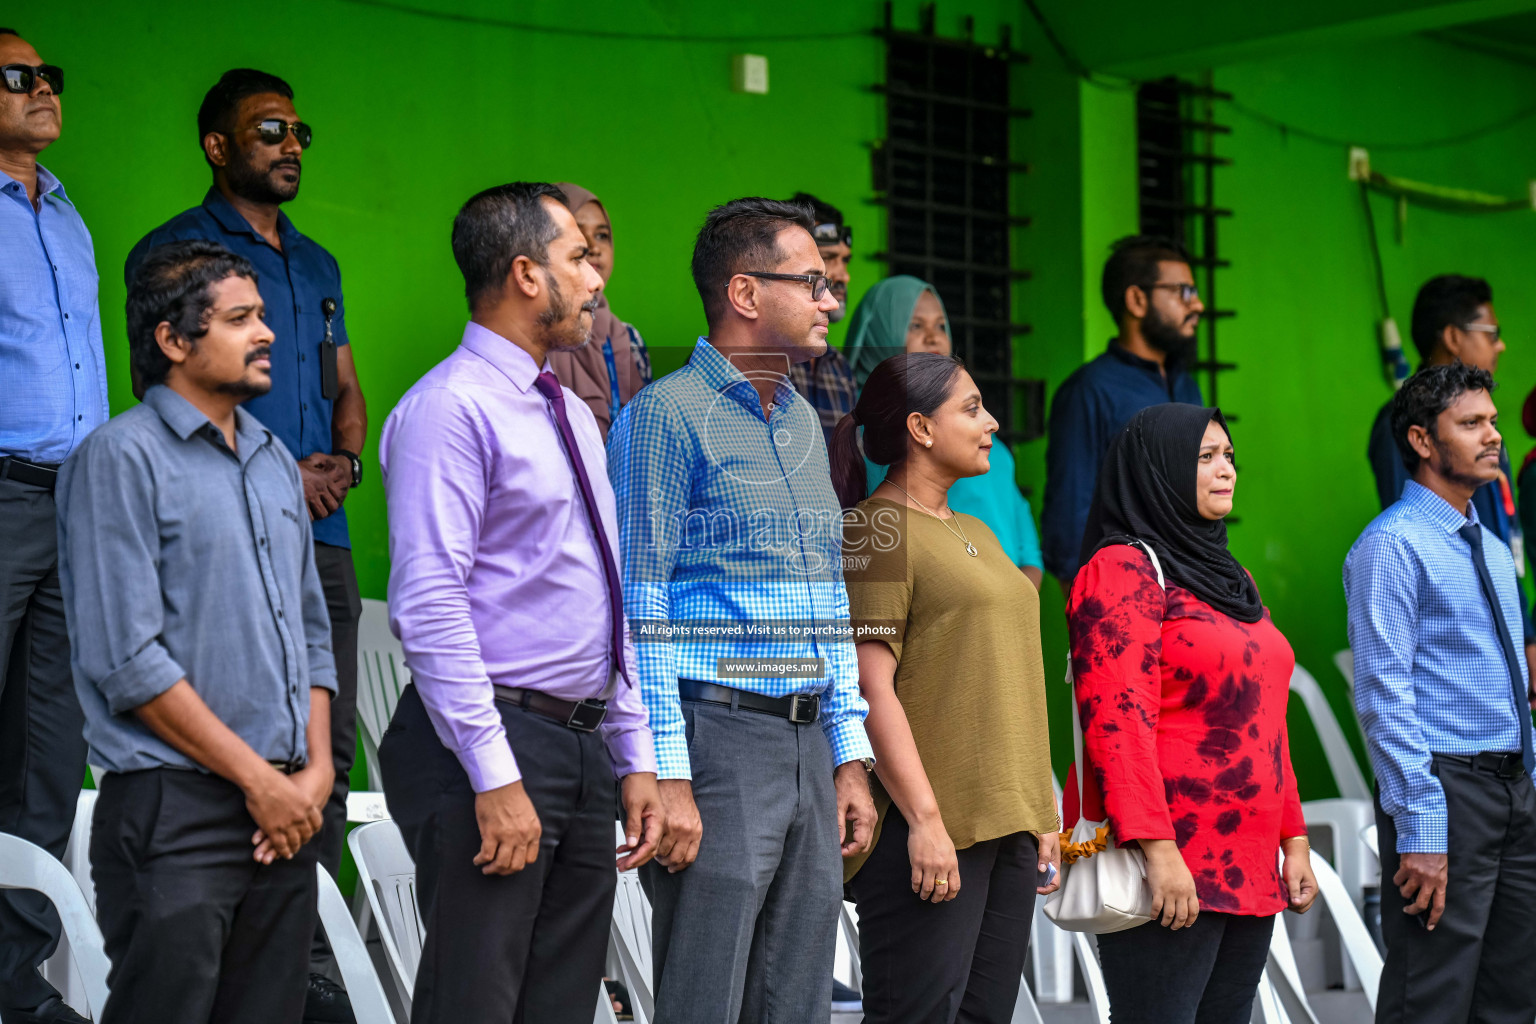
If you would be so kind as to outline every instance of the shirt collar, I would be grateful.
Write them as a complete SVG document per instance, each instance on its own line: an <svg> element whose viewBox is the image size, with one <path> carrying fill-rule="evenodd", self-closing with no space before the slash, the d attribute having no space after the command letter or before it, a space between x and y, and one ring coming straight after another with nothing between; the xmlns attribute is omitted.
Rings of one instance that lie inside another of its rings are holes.
<svg viewBox="0 0 1536 1024"><path fill-rule="evenodd" d="M269 244L266 240L227 199L216 187L211 187L205 197L202 205L227 232L234 234L245 234L265 244ZM284 213L280 209L277 216L277 228L279 236L285 240L298 237L298 233Z"/></svg>
<svg viewBox="0 0 1536 1024"><path fill-rule="evenodd" d="M527 351L499 334L471 320L466 324L461 342L462 347L487 361L503 374L519 391L526 392L531 388L541 369Z"/></svg>
<svg viewBox="0 0 1536 1024"><path fill-rule="evenodd" d="M687 364L709 388L730 397L756 415L762 415L761 399L751 380L704 337L700 337ZM775 385L774 404L778 409L787 409L795 394L793 386L786 376Z"/></svg>
<svg viewBox="0 0 1536 1024"><path fill-rule="evenodd" d="M1467 516L1433 491L1410 479L1405 484L1400 500L1422 513L1431 521L1449 533L1455 533L1468 523L1480 525L1475 503L1468 502Z"/></svg>
<svg viewBox="0 0 1536 1024"><path fill-rule="evenodd" d="M61 181L43 166L39 163L36 168L37 174L37 190L39 198L43 196L55 193L67 203L72 204ZM0 187L4 187L4 183L14 183L21 186L21 182L0 170L0 179L4 179Z"/></svg>
<svg viewBox="0 0 1536 1024"><path fill-rule="evenodd" d="M166 385L155 385L146 390L142 402L154 410L180 439L187 440L194 434L205 429L222 438L221 434L204 413L199 410L185 398ZM238 457L243 464L257 448L271 439L270 432L254 417L238 406L235 412Z"/></svg>
<svg viewBox="0 0 1536 1024"><path fill-rule="evenodd" d="M1169 356L1163 367L1153 360L1146 359L1131 352L1119 343L1119 338L1113 338L1107 348L1107 353L1114 358L1123 363L1162 378L1166 375L1170 379L1183 370L1183 363Z"/></svg>

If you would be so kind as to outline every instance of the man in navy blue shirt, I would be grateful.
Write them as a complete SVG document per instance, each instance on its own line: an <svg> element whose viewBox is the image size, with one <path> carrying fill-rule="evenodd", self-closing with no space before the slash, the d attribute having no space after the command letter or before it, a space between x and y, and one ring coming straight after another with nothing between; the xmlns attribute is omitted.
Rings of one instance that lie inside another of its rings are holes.
<svg viewBox="0 0 1536 1024"><path fill-rule="evenodd" d="M300 233L278 207L298 196L303 154L312 140L311 128L298 119L290 86L278 77L251 68L228 71L206 95L198 114L199 137L215 182L200 205L178 215L140 240L128 257L124 275L129 281L149 249L166 242L191 239L215 241L251 262L257 272L268 325L273 332L270 391L244 405L296 458L314 528L315 556L329 609L338 688L330 711L335 782L319 844L320 861L335 875L341 859L349 770L355 754L356 642L361 607L343 506L348 490L358 484L368 417L346 332L340 276L336 261L323 247ZM347 1021L353 1019L321 937L317 937L306 1020Z"/></svg>
<svg viewBox="0 0 1536 1024"><path fill-rule="evenodd" d="M0 528L6 542L0 546L0 828L62 856L70 834L86 762L82 712L74 692L58 566L55 488L58 466L109 413L92 238L61 182L36 162L40 153L61 135L63 75L13 30L0 28L0 237L5 243L0 265ZM56 950L60 921L48 900L37 892L0 892L0 1018L5 1024L84 1023L36 969Z"/></svg>
<svg viewBox="0 0 1536 1024"><path fill-rule="evenodd" d="M1458 362L1496 374L1500 355L1505 351L1498 318L1493 306L1491 286L1486 280L1454 274L1435 276L1420 288L1413 309L1410 334L1420 357L1420 368ZM1516 502L1514 480L1507 448L1501 446L1498 477L1477 488L1472 499L1482 523L1511 549L1518 575L1523 579L1526 569L1523 530ZM1371 427L1368 454L1383 511L1399 499L1410 476L1391 432L1391 400L1386 401ZM1517 638L1526 649L1528 663L1536 666L1536 632L1524 592L1520 593L1521 623Z"/></svg>
<svg viewBox="0 0 1536 1024"><path fill-rule="evenodd" d="M1067 591L1077 570L1087 513L1096 488L1103 454L1120 429L1143 407L1170 402L1203 404L1200 390L1185 368L1193 358L1197 325L1204 307L1195 288L1187 252L1174 241L1135 235L1116 242L1102 274L1102 298L1120 329L1105 353L1076 370L1059 388L1051 407L1046 458L1047 474L1041 533L1044 566Z"/></svg>

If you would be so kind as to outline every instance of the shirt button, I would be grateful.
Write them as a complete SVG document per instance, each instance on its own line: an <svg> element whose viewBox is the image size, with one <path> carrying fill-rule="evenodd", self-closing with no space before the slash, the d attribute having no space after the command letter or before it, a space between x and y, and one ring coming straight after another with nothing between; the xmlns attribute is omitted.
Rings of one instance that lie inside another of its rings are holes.
<svg viewBox="0 0 1536 1024"><path fill-rule="evenodd" d="M258 540L259 546L265 546L267 540L264 536Z"/></svg>
<svg viewBox="0 0 1536 1024"><path fill-rule="evenodd" d="M77 370L81 368L80 364L76 362L75 367Z"/></svg>
<svg viewBox="0 0 1536 1024"><path fill-rule="evenodd" d="M64 319L69 320L70 318L70 314L66 312L64 315Z"/></svg>
<svg viewBox="0 0 1536 1024"><path fill-rule="evenodd" d="M307 354L305 354L301 353L301 362L307 361Z"/></svg>
<svg viewBox="0 0 1536 1024"><path fill-rule="evenodd" d="M83 421L83 415L77 415L77 422L79 421Z"/></svg>
<svg viewBox="0 0 1536 1024"><path fill-rule="evenodd" d="M280 620L284 617L284 613L282 609L277 610L277 616Z"/></svg>

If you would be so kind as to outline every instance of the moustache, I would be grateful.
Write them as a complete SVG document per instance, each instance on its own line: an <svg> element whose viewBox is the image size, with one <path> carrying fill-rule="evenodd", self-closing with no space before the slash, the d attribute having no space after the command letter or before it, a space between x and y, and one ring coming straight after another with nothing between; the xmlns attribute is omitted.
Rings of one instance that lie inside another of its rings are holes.
<svg viewBox="0 0 1536 1024"><path fill-rule="evenodd" d="M248 353L245 359L246 365L249 365L260 359L270 359L271 350L270 346L264 346Z"/></svg>
<svg viewBox="0 0 1536 1024"><path fill-rule="evenodd" d="M598 309L600 304L598 299L594 299L580 306L582 311L594 314Z"/></svg>
<svg viewBox="0 0 1536 1024"><path fill-rule="evenodd" d="M290 167L297 171L301 171L301 164L299 160L294 158L284 158L275 161L270 165L269 170L274 170L285 167Z"/></svg>

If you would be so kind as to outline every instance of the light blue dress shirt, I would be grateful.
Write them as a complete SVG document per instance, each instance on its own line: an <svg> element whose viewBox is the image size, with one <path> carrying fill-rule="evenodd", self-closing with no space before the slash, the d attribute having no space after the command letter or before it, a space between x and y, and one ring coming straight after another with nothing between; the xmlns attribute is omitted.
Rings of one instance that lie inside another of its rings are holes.
<svg viewBox="0 0 1536 1024"><path fill-rule="evenodd" d="M841 508L831 486L824 439L816 412L781 376L767 422L754 384L702 337L686 366L644 388L621 411L608 437L608 464L617 498L626 608L662 780L692 778L677 685L678 678L712 682L775 697L807 692L822 695L820 722L839 764L873 755L862 724L868 709L860 694L841 559ZM720 678L719 659L824 658L820 678ZM753 631L783 629L777 636Z"/></svg>
<svg viewBox="0 0 1536 1024"><path fill-rule="evenodd" d="M1344 563L1349 635L1354 660L1355 702L1380 790L1381 805L1398 827L1398 852L1447 853L1447 815L1444 791L1431 769L1431 753L1469 755L1485 751L1520 751L1520 728L1531 729L1529 707L1516 704L1492 612L1483 594L1469 544L1457 532L1469 522L1479 525L1487 564L1507 625L1518 636L1521 608L1514 563L1507 545L1479 520L1475 505L1469 505L1470 519L1433 492L1410 479L1398 501L1378 516L1353 545ZM1523 679L1527 671L1524 648L1515 644Z"/></svg>
<svg viewBox="0 0 1536 1024"><path fill-rule="evenodd" d="M23 184L0 171L0 237L3 241L3 257L0 261L0 384L5 392L0 404L0 456L9 455L44 464L61 463L90 432L108 419L109 410L98 300L98 280L92 238L59 180L39 165L37 187L41 203L34 209Z"/></svg>

